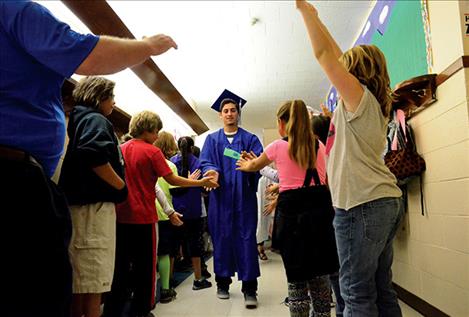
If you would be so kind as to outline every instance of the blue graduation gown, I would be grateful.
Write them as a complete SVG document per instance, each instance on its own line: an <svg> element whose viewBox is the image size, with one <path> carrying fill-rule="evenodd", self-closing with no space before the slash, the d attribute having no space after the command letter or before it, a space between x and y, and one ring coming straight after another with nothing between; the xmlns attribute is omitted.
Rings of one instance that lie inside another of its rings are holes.
<svg viewBox="0 0 469 317"><path fill-rule="evenodd" d="M202 189L199 187L190 187L188 188L179 188L179 194L172 194L173 202L174 210L175 210L183 215L182 222L185 219L196 219L201 217L202 213L201 197L202 193ZM194 172L196 169L200 169L200 161L193 154L189 154L188 159L188 165L190 173ZM179 175L182 175L182 157L179 153L178 155L172 157L170 160L176 165Z"/></svg>
<svg viewBox="0 0 469 317"><path fill-rule="evenodd" d="M223 155L225 148L231 149L240 153L244 150L248 152L252 151L258 155L264 151L258 137L239 127L238 132L234 137L233 142L230 144L222 129L207 136L200 157L202 171L214 170L219 173L219 181L220 187L210 192L208 216L210 232L214 246L214 270L216 275L223 277L233 276L236 271L239 280L248 281L256 279L260 274L258 259L256 238L257 216L257 201L256 194L259 177L259 173L247 173L236 170L236 159Z"/></svg>

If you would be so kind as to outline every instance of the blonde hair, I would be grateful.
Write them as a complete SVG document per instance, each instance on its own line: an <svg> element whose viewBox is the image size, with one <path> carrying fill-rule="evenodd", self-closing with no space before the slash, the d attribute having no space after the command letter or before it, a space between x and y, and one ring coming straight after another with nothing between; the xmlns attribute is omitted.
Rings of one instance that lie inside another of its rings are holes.
<svg viewBox="0 0 469 317"><path fill-rule="evenodd" d="M144 133L145 131L150 132L157 132L162 129L163 125L161 120L159 116L155 113L150 111L143 111L131 117L129 125L129 133L133 138L138 137Z"/></svg>
<svg viewBox="0 0 469 317"><path fill-rule="evenodd" d="M359 45L347 50L339 59L348 71L358 79L360 83L365 85L375 97L381 106L381 111L385 117L389 117L392 106L393 99L390 87L390 81L386 64L386 60L384 55L380 49L374 45Z"/></svg>
<svg viewBox="0 0 469 317"><path fill-rule="evenodd" d="M312 132L308 111L305 104L302 100L292 100L282 104L277 113L277 118L286 123L286 131L288 138L288 144L289 155L291 159L304 169L315 168L316 158L316 140Z"/></svg>
<svg viewBox="0 0 469 317"><path fill-rule="evenodd" d="M158 135L158 137L154 144L156 146L163 152L164 156L168 159L175 155L178 151L178 147L175 140L173 135L171 133L164 131L160 131Z"/></svg>
<svg viewBox="0 0 469 317"><path fill-rule="evenodd" d="M86 107L97 109L99 106L100 102L107 100L109 98L113 97L113 91L116 83L103 77L92 76L88 76L83 78L78 82L73 91L72 95L76 104Z"/></svg>

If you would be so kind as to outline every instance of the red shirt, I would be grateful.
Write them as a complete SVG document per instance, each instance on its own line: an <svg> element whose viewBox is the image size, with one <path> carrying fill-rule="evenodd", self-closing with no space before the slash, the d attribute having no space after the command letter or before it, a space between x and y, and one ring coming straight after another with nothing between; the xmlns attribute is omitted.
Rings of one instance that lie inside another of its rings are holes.
<svg viewBox="0 0 469 317"><path fill-rule="evenodd" d="M117 222L121 223L142 224L149 224L158 222L155 201L156 197L155 190L155 185L159 177L163 177L172 173L160 149L151 144L139 139L133 139L121 145L121 147L125 163L125 178L128 189L128 196L126 201L116 205Z"/></svg>

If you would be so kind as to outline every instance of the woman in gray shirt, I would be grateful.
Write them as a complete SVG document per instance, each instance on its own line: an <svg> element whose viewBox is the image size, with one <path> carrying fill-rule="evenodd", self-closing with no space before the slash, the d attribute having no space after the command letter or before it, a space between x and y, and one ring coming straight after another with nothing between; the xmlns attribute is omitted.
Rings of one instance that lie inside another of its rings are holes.
<svg viewBox="0 0 469 317"><path fill-rule="evenodd" d="M403 212L402 194L396 183L396 179L385 165L382 156L385 145L387 124L392 102L389 78L383 53L374 45L360 45L342 53L319 18L316 9L305 1L296 0L296 4L304 20L311 42L315 56L327 76L339 93L341 97L331 123L326 149L328 156L327 172L335 211L334 225L340 264L340 282L341 294L345 302L344 316L402 316L392 284L391 266L393 258L392 243Z"/></svg>

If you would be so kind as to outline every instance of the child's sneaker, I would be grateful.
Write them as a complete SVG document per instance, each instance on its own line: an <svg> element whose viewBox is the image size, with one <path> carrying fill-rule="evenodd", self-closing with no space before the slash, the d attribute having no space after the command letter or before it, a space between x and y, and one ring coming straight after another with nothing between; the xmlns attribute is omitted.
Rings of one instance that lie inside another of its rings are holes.
<svg viewBox="0 0 469 317"><path fill-rule="evenodd" d="M163 289L161 290L160 303L168 303L175 299L176 297L176 292L172 289Z"/></svg>
<svg viewBox="0 0 469 317"><path fill-rule="evenodd" d="M205 279L201 279L203 280L194 280L193 285L193 290L199 290L212 287L212 283Z"/></svg>

